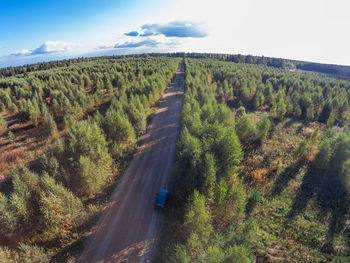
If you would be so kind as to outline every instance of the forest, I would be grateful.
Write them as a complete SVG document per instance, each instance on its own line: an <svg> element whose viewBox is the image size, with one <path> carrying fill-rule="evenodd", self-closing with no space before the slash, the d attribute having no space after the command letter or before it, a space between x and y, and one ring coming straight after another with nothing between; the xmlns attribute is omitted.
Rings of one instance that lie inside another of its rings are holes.
<svg viewBox="0 0 350 263"><path fill-rule="evenodd" d="M0 262L23 262L30 257L33 262L75 262L91 229L128 164L157 107L157 102L164 93L182 59L185 63L184 97L181 114L181 126L169 188L170 196L161 236L161 245L155 262L267 262L350 262L350 81L328 75L296 71L300 65L294 61L249 56L190 53L172 53L73 59L0 69ZM303 69L345 77L347 68L342 72L323 71L327 67Z"/></svg>
<svg viewBox="0 0 350 263"><path fill-rule="evenodd" d="M229 54L222 54L200 53L187 53L185 56L193 58L214 58L223 61L229 61L237 63L245 63L250 64L263 65L271 67L288 69L295 70L307 71L344 79L350 80L350 66L339 65L318 63L303 61L289 59L270 57L237 54L233 55Z"/></svg>
<svg viewBox="0 0 350 263"><path fill-rule="evenodd" d="M136 148L138 138L146 132L147 122L152 116L156 104L171 80L179 64L180 58L154 57L146 56L108 57L45 63L2 70L0 82L0 128L0 169L1 173L0 212L0 257L2 262L27 262L29 258L34 262L75 262L85 239Z"/></svg>
<svg viewBox="0 0 350 263"><path fill-rule="evenodd" d="M350 234L348 227L350 183L350 141L349 116L350 82L306 73L297 73L266 66L221 61L215 58L198 58L186 59L185 97L182 112L182 125L178 143L178 150L171 185L172 198L162 237L164 241L157 262L256 262L324 262L349 262Z"/></svg>

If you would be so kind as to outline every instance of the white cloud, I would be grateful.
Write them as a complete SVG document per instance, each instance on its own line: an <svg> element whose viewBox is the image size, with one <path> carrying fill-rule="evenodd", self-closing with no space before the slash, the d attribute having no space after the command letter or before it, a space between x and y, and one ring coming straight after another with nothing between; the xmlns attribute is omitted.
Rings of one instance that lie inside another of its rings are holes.
<svg viewBox="0 0 350 263"><path fill-rule="evenodd" d="M124 34L126 36L130 36L135 37L139 36L144 37L160 35L164 35L166 37L189 38L203 38L209 36L204 28L204 23L200 22L187 21L183 21L175 20L177 21L172 21L164 24L160 23L146 24L142 25L140 32L135 30Z"/></svg>
<svg viewBox="0 0 350 263"><path fill-rule="evenodd" d="M17 52L11 55L20 56L26 56L31 55L44 54L62 52L70 50L76 46L77 46L75 43L59 41L48 41L43 44L37 48L32 50L24 49L20 51L15 51Z"/></svg>
<svg viewBox="0 0 350 263"><path fill-rule="evenodd" d="M104 45L102 46L96 47L93 49L97 50L112 49L115 47L112 45Z"/></svg>
<svg viewBox="0 0 350 263"><path fill-rule="evenodd" d="M15 51L17 52L12 55L20 56L25 55L29 55L33 52L27 49L24 49L20 51Z"/></svg>
<svg viewBox="0 0 350 263"><path fill-rule="evenodd" d="M115 50L116 49L125 48L131 49L143 47L154 48L170 48L168 49L174 48L180 46L183 42L184 44L185 40L179 39L170 38L170 39L164 36L160 35L155 35L157 36L153 36L145 38L143 37L136 40L129 41L129 40L122 43L118 43L114 45Z"/></svg>
<svg viewBox="0 0 350 263"><path fill-rule="evenodd" d="M61 52L69 50L76 46L76 44L74 43L59 41L48 41L33 51L34 54L52 53L57 52Z"/></svg>

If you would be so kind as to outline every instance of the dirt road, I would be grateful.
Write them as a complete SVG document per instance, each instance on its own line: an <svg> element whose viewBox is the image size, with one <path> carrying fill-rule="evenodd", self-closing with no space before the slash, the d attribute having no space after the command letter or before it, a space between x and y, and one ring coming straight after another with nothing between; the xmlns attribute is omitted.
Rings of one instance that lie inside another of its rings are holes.
<svg viewBox="0 0 350 263"><path fill-rule="evenodd" d="M176 143L179 131L180 115L183 95L184 71L183 64L181 63L171 84L165 92L155 116L148 127L147 132L141 139L141 144L110 200L107 207L101 216L78 262L150 262L154 252L164 216L163 211L154 210L155 197L158 190L166 188L176 151Z"/></svg>

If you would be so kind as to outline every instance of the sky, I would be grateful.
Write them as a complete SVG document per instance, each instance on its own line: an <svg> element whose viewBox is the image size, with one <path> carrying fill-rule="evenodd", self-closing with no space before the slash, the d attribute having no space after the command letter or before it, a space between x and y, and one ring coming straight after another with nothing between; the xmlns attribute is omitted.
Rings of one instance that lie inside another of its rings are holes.
<svg viewBox="0 0 350 263"><path fill-rule="evenodd" d="M36 62L76 57L119 54L129 54L149 52L194 52L223 53L277 57L332 64L350 65L350 36L349 32L350 20L350 1L346 0L195 0L180 0L174 1L158 0L32 0L0 0L0 67L22 65Z"/></svg>

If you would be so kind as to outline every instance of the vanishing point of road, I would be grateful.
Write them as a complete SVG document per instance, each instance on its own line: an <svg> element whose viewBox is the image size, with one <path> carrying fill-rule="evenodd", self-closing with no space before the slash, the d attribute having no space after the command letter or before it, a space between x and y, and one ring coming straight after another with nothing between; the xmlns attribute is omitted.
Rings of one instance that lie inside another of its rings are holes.
<svg viewBox="0 0 350 263"><path fill-rule="evenodd" d="M78 261L82 263L89 262L150 262L154 256L157 243L159 237L164 216L162 212L154 209L155 195L161 189L165 189L169 180L172 165L174 161L176 150L176 144L179 132L180 122L180 113L182 105L184 78L184 64L181 62L172 82L166 90L164 95L159 102L159 107L144 136L142 136L140 146L134 156L96 225Z"/></svg>

